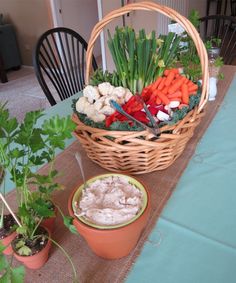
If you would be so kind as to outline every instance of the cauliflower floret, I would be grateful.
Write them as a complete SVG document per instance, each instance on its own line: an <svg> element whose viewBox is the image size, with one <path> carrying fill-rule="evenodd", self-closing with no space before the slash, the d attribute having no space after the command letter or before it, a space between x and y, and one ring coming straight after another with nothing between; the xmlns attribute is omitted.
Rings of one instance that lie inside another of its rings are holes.
<svg viewBox="0 0 236 283"><path fill-rule="evenodd" d="M104 82L98 85L98 87L99 93L104 96L107 95L113 94L112 93L115 87L113 86L108 82Z"/></svg>
<svg viewBox="0 0 236 283"><path fill-rule="evenodd" d="M95 111L96 111L94 105L93 104L89 104L86 108L85 110L85 114L90 118L93 116Z"/></svg>
<svg viewBox="0 0 236 283"><path fill-rule="evenodd" d="M117 102L119 102L116 100L118 100L117 96L113 95L109 95L111 96L107 96L105 99L105 100L104 104L110 106L110 101L111 99Z"/></svg>
<svg viewBox="0 0 236 283"><path fill-rule="evenodd" d="M116 110L111 107L107 105L105 105L102 109L101 108L99 112L106 115L110 115L114 113L115 111Z"/></svg>
<svg viewBox="0 0 236 283"><path fill-rule="evenodd" d="M99 111L104 105L104 100L98 99L94 104L94 106L95 110Z"/></svg>
<svg viewBox="0 0 236 283"><path fill-rule="evenodd" d="M78 101L76 103L76 111L80 112L78 113L87 114L85 113L86 109L90 104L88 101L87 97L80 97Z"/></svg>
<svg viewBox="0 0 236 283"><path fill-rule="evenodd" d="M115 95L120 98L125 96L126 92L126 89L125 88L120 86L121 87L115 87L112 93L112 95Z"/></svg>
<svg viewBox="0 0 236 283"><path fill-rule="evenodd" d="M83 93L84 97L87 97L89 102L92 103L97 100L99 99L100 95L98 90L97 87L91 86L92 85L88 85L84 88Z"/></svg>
<svg viewBox="0 0 236 283"><path fill-rule="evenodd" d="M106 116L103 114L101 112L100 114L97 110L91 118L94 122L101 122L105 120Z"/></svg>
<svg viewBox="0 0 236 283"><path fill-rule="evenodd" d="M95 122L100 122L105 120L106 116L103 114L98 112L95 108L93 104L90 104L86 107L85 112L85 113L88 117L89 118Z"/></svg>
<svg viewBox="0 0 236 283"><path fill-rule="evenodd" d="M128 88L127 90L126 88L125 98L125 102L127 102L133 95Z"/></svg>

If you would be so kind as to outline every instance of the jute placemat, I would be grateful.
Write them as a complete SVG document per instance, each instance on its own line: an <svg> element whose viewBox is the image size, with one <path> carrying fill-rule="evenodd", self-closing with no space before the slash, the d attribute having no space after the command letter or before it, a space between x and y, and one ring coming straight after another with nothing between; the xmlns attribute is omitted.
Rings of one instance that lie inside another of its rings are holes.
<svg viewBox="0 0 236 283"><path fill-rule="evenodd" d="M218 109L233 78L236 70L236 66L224 66L223 71L226 78L218 83L218 90L217 99L213 102L208 103L205 115L200 124L195 131L194 135L188 144L183 154L176 160L172 166L165 170L138 176L136 177L146 183L149 188L151 195L151 203L152 209L149 222L142 235L136 247L129 256L118 260L105 260L93 254L82 237L71 234L62 224L62 220L58 217L53 237L57 241L63 246L70 255L76 267L80 282L85 283L118 283L122 282L134 263L141 250L143 245L156 222L164 206L171 194L194 152L197 143L207 128ZM56 167L61 173L59 180L66 188L62 191L58 191L55 195L55 200L61 207L66 214L67 212L67 203L68 197L71 191L82 182L81 175L74 156L75 151L80 151L84 160L84 165L87 178L107 171L95 164L86 157L83 150L77 141L56 157ZM38 271L26 270L26 283L59 283L72 282L72 270L70 264L62 253L58 248L53 247L47 264ZM13 192L8 195L8 199L14 206L15 193ZM41 171L47 170L47 166L44 166Z"/></svg>

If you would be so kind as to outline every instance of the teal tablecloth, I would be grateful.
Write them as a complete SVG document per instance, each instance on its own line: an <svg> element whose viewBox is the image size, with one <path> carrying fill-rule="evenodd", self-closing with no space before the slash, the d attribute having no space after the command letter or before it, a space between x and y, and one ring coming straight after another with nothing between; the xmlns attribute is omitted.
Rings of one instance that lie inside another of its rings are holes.
<svg viewBox="0 0 236 283"><path fill-rule="evenodd" d="M183 174L173 194L162 213L155 227L126 280L127 283L151 283L155 282L166 283L236 283L236 277L236 161L236 78L234 78L221 107L207 131L198 145L195 154Z"/></svg>

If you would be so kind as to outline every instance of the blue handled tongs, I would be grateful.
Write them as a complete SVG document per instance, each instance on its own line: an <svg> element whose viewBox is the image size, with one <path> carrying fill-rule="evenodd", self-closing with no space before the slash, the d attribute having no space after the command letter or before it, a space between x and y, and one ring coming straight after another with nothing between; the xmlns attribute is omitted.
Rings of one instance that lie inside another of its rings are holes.
<svg viewBox="0 0 236 283"><path fill-rule="evenodd" d="M148 126L145 124L141 122L123 110L123 109L116 101L112 100L110 100L110 105L115 109L121 114L127 117L128 119L133 121L138 124L145 129L152 133L153 135L158 136L160 135L160 131L158 126L152 115L148 109L145 103L142 101L144 108L145 111L147 115L151 122L152 126L154 126L153 128Z"/></svg>

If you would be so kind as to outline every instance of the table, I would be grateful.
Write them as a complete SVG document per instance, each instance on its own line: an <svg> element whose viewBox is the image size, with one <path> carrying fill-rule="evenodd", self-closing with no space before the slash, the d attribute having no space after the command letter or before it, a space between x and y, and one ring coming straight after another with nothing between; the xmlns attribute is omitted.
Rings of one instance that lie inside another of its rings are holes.
<svg viewBox="0 0 236 283"><path fill-rule="evenodd" d="M147 184L150 189L152 210L149 222L142 235L135 249L126 257L119 260L104 260L93 254L82 237L70 234L62 224L62 220L58 218L53 236L70 254L79 274L80 283L98 283L122 282L125 277L127 282L153 282L157 281L162 283L175 282L222 282L215 279L223 279L221 269L231 273L229 279L234 275L233 260L235 260L235 253L233 242L236 233L234 228L231 237L227 232L228 226L219 225L227 216L233 224L234 217L228 217L232 211L226 210L225 214L221 213L215 214L210 209L216 207L220 209L227 207L233 208L234 199L225 194L225 200L227 206L218 199L211 190L205 196L204 186L197 188L193 178L209 182L206 178L211 171L209 167L217 168L214 162L215 150L212 146L208 147L204 146L204 138L199 145L203 145L202 149L214 150L214 154L210 156L202 151L199 147L183 175L183 169L187 166L189 159L195 151L196 144L210 123L221 103L234 75L236 67L225 66L223 70L227 78L219 83L219 91L216 102L208 103L206 114L204 119L196 130L194 136L189 142L184 152L175 162L172 166L165 170L143 175L138 177ZM54 199L61 207L66 214L67 208L67 200L70 193L82 180L74 155L75 151L80 151L84 160L84 165L87 178L107 171L86 158L85 153L77 140L72 139L68 142L68 146L63 152L59 153L56 159L56 169L62 173L59 181L64 185L65 189L56 193ZM58 249L54 248L48 262L42 269L35 271L27 270L26 283L57 282L71 282L72 276L71 267ZM46 117L57 114L64 115L72 112L70 105L72 99L68 99L46 111ZM225 157L222 139L229 132L221 130L222 136L218 145L221 151L220 159ZM199 171L195 172L190 164L202 161L203 157L206 164L206 170L197 163L197 167ZM219 167L217 173L219 181L224 182L219 174L226 171L229 179L229 166L223 170ZM225 249L230 252L226 261L219 260ZM221 115L209 129L216 123L215 130L223 123ZM11 192L8 197L10 203L14 204L14 192ZM229 91L231 95L236 87L235 79ZM172 197L159 218L161 212L172 193ZM48 169L46 165L39 171L43 172ZM212 233L208 234L207 227L211 227ZM226 103L218 114L225 110ZM234 142L231 141L231 151L234 147ZM217 195L220 191L218 187L215 192ZM211 265L212 258L216 266ZM214 200L215 206L209 205ZM228 116L227 122L232 122ZM235 133L235 129L229 133ZM231 165L235 161L231 159ZM142 246L146 242L142 252ZM207 221L203 222L206 216ZM230 160L230 155L226 161Z"/></svg>
<svg viewBox="0 0 236 283"><path fill-rule="evenodd" d="M158 278L156 282L168 283L175 282L188 283L186 282L217 283L225 282L230 283L236 282L236 227L235 223L236 215L236 192L235 188L236 178L236 113L235 109L236 101L236 76L221 107L221 108L197 147L194 155L184 173L180 179L176 188L161 215L144 248L126 282L154 282L153 278Z"/></svg>

